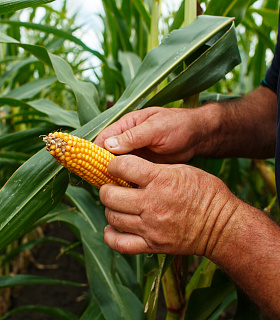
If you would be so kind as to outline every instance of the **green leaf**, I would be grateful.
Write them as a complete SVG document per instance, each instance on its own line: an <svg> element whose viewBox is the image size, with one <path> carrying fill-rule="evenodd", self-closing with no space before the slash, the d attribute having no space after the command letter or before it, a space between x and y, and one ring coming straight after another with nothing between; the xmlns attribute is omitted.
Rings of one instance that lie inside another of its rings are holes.
<svg viewBox="0 0 280 320"><path fill-rule="evenodd" d="M119 51L119 61L122 67L122 73L125 81L126 87L134 77L141 64L141 60L139 57L139 56L132 52L125 52Z"/></svg>
<svg viewBox="0 0 280 320"><path fill-rule="evenodd" d="M192 57L190 63L186 62L187 65L185 69L166 86L153 97L145 106L164 105L170 102L191 96L205 90L213 85L227 74L235 66L240 63L239 51L238 50L234 27L232 25L220 31L202 47L198 51L198 56ZM194 23L193 25L194 29L196 26ZM202 21L199 25L203 25Z"/></svg>
<svg viewBox="0 0 280 320"><path fill-rule="evenodd" d="M5 288L18 286L33 285L41 285L45 284L50 285L64 285L78 287L84 286L84 284L69 281L54 279L52 279L44 277L32 275L27 275L19 274L21 275L7 276L1 276L0 279L0 289Z"/></svg>
<svg viewBox="0 0 280 320"><path fill-rule="evenodd" d="M237 287L237 299L238 297L237 308L236 313L234 317L234 320L259 320L264 318L261 315L260 310L255 303L252 302L249 298L242 290Z"/></svg>
<svg viewBox="0 0 280 320"><path fill-rule="evenodd" d="M266 25L273 27L275 29L279 28L278 27L279 17L279 10L275 10L264 8L258 9L251 7L250 9L249 7L249 12L259 14L263 19Z"/></svg>
<svg viewBox="0 0 280 320"><path fill-rule="evenodd" d="M66 195L69 201L75 206L78 211L82 213L83 216L91 227L91 230L95 232L103 232L104 228L108 223L105 217L104 209L99 202L99 204L94 200L89 192L82 188L70 185L69 185L67 189Z"/></svg>
<svg viewBox="0 0 280 320"><path fill-rule="evenodd" d="M122 11L118 9L117 5L115 0L102 0L104 8L106 12L111 13L110 15L113 23L112 25L113 27L117 32L122 48L123 51L132 51L131 45L130 42L130 31L127 25L126 25L124 17L122 15Z"/></svg>
<svg viewBox="0 0 280 320"><path fill-rule="evenodd" d="M94 298L96 297L92 297L89 305L83 313L79 320L105 320L105 319L100 308L98 304L98 301Z"/></svg>
<svg viewBox="0 0 280 320"><path fill-rule="evenodd" d="M33 108L40 112L45 114L49 116L49 121L56 125L65 127L76 128L80 127L79 120L76 112L70 111L63 109L50 100L42 99L34 101L27 103L20 100L8 97L0 97L0 106L8 105L12 107L17 107L19 106L25 108ZM12 136L20 136L22 135L26 136L26 131L25 133L18 132L9 135ZM36 131L35 135L39 136L41 128L36 128L31 130ZM47 130L53 130L52 128ZM17 115L12 116L18 116ZM6 137L1 137L4 138Z"/></svg>
<svg viewBox="0 0 280 320"><path fill-rule="evenodd" d="M7 97L18 99L30 99L32 98L43 90L51 85L56 81L57 81L57 77L56 76L52 76L50 77L42 78L38 80L30 82L19 87L9 92L4 96Z"/></svg>
<svg viewBox="0 0 280 320"><path fill-rule="evenodd" d="M2 160L6 160L15 161L19 163L22 163L28 160L30 156L28 154L17 152L10 152L6 151L8 152L0 152L0 163Z"/></svg>
<svg viewBox="0 0 280 320"><path fill-rule="evenodd" d="M57 105L53 102L49 100L43 99L38 100L29 102L29 105L33 108L39 111L48 115L51 122L59 126L65 126L73 128L79 128L80 126L78 116L76 112L63 109Z"/></svg>
<svg viewBox="0 0 280 320"><path fill-rule="evenodd" d="M88 211L84 216L84 209L81 215L71 212L66 213L54 219L68 223L79 230L81 239L83 245L85 256L87 274L90 287L92 293L98 302L105 319L111 320L126 319L144 319L143 306L133 292L119 284L112 269L114 262L114 252L104 243L103 234L97 232L93 220L88 221L95 218L93 214L91 219Z"/></svg>
<svg viewBox="0 0 280 320"><path fill-rule="evenodd" d="M15 11L29 7L38 6L55 1L53 0L0 0L0 11L2 16L3 14Z"/></svg>
<svg viewBox="0 0 280 320"><path fill-rule="evenodd" d="M7 147L5 146L10 146L13 144L20 142L24 143L25 139L29 139L33 137L37 137L42 134L46 134L58 128L52 125L48 125L50 126L40 126L30 129L9 134L7 134L0 136L0 148Z"/></svg>
<svg viewBox="0 0 280 320"><path fill-rule="evenodd" d="M31 250L38 245L44 243L52 242L56 242L62 244L68 244L68 241L67 241L63 239L54 237L50 237L44 236L44 237L29 241L29 242L22 244L21 244L15 248L11 249L8 253L2 255L1 257L1 261L0 266L2 266L6 263L11 261L14 257L19 255L19 253L20 253L27 250Z"/></svg>
<svg viewBox="0 0 280 320"><path fill-rule="evenodd" d="M232 0L228 1L220 0L211 0L208 4L205 13L207 15L225 16L230 17L235 17L235 24L238 25L243 19L245 15L247 8L252 5L252 0ZM254 2L257 0L253 1Z"/></svg>
<svg viewBox="0 0 280 320"><path fill-rule="evenodd" d="M1 236L0 245L1 252L10 242L24 234L32 227L33 223L42 217L54 208L58 204L65 192L68 184L68 172L64 170L60 172L60 168L55 162L50 161L52 157L46 150L42 150L21 166L12 176L0 191L0 206L1 210L0 231ZM58 173L55 177L53 176Z"/></svg>
<svg viewBox="0 0 280 320"><path fill-rule="evenodd" d="M132 0L133 3L140 15L143 19L145 23L148 30L150 30L151 22L151 18L150 14L145 7L144 2L140 0Z"/></svg>
<svg viewBox="0 0 280 320"><path fill-rule="evenodd" d="M200 288L194 289L191 295L188 303L188 307L185 316L184 320L206 320L213 313L226 297L230 295L235 290L235 286L232 282L227 279L229 278L223 274L218 268L214 274L212 282L210 287L204 288ZM203 305L203 308L200 306Z"/></svg>
<svg viewBox="0 0 280 320"><path fill-rule="evenodd" d="M237 302L237 296L236 291L234 291L227 297L224 300L221 304L215 311L208 319L209 320L219 320L224 312L230 307L233 306L235 306Z"/></svg>
<svg viewBox="0 0 280 320"><path fill-rule="evenodd" d="M16 73L25 67L32 64L37 63L38 63L38 59L34 57L30 57L28 58L27 58L22 61L12 64L8 70L2 74L1 73L0 82L0 87L2 87L5 82L11 80ZM0 33L0 38L3 39L5 38L1 32ZM11 37L10 39L12 39Z"/></svg>
<svg viewBox="0 0 280 320"><path fill-rule="evenodd" d="M1 317L2 320L7 319L13 314L19 313L28 312L42 313L50 316L56 319L63 320L79 320L79 318L75 315L69 312L63 310L59 308L51 307L40 306L32 305L27 305L29 306L24 306L15 308L7 313Z"/></svg>
<svg viewBox="0 0 280 320"><path fill-rule="evenodd" d="M181 27L184 20L185 8L185 0L183 0L178 10L175 15L174 20L172 24L169 29L169 32L174 31L172 30L179 29Z"/></svg>

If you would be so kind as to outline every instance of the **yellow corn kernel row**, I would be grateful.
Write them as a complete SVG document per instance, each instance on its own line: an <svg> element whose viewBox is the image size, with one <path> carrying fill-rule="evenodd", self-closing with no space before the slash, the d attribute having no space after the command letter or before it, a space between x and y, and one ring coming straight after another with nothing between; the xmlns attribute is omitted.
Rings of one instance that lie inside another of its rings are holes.
<svg viewBox="0 0 280 320"><path fill-rule="evenodd" d="M43 138L43 140L46 144L46 148L55 159L65 167L79 176L89 183L99 188L104 184L109 183L114 183L121 186L131 187L130 183L118 178L114 177L108 173L107 169L109 161L115 157L114 155L107 150L100 147L89 141L71 135L66 133L58 132L53 132Z"/></svg>

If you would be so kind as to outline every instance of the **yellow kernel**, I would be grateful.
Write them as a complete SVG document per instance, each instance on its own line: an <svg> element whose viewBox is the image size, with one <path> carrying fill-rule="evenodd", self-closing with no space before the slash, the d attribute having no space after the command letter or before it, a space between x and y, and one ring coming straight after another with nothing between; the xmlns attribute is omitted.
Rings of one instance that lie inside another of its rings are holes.
<svg viewBox="0 0 280 320"><path fill-rule="evenodd" d="M63 140L66 142L70 141L69 140L69 136L65 134L64 133Z"/></svg>

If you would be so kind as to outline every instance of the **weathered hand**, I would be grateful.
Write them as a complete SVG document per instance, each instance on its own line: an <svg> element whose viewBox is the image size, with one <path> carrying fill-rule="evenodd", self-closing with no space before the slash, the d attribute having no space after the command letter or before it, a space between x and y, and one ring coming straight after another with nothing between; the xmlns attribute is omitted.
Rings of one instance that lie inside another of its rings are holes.
<svg viewBox="0 0 280 320"><path fill-rule="evenodd" d="M132 189L120 187L110 184L102 186L100 190L100 199L106 207L105 213L109 223L104 235L106 244L115 250L125 254L154 253L185 254L207 255L211 253L219 236L238 203L238 199L234 197L221 180L199 169L184 165L162 165L152 163L132 155L125 155L113 159L110 163L108 168L109 172L115 176L131 181L140 187Z"/></svg>
<svg viewBox="0 0 280 320"><path fill-rule="evenodd" d="M207 114L207 107L204 111L197 109L170 109L157 107L153 107L142 110L132 112L124 116L118 121L113 124L102 131L96 139L95 143L102 147L105 147L110 151L117 154L122 154L131 152L151 161L159 163L179 163L186 162L196 154L196 149L201 142L206 143L204 136L205 129L210 127L202 121L203 115Z"/></svg>

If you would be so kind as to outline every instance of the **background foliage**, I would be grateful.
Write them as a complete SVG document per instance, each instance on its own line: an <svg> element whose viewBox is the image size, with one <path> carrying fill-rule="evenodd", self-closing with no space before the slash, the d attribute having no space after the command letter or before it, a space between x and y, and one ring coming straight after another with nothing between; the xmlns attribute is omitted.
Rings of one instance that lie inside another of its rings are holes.
<svg viewBox="0 0 280 320"><path fill-rule="evenodd" d="M51 284L55 280L38 278L27 275L10 276L14 259L26 250L37 246L39 242L34 229L57 220L65 222L76 235L78 245L83 247L84 257L77 255L76 244L61 241L63 246L86 267L89 289L84 308L78 316L61 309L41 306L28 306L18 309L4 310L3 320L13 313L27 310L50 314L57 319L156 319L156 308L144 315L144 308L162 257L140 255L129 257L120 255L106 247L103 242L103 230L106 223L103 208L98 199L98 191L73 175L69 175L47 156L40 136L54 130L74 131L92 140L102 128L102 119L107 126L122 114L135 108L142 100L135 97L126 103L130 92L125 90L136 86L139 75L138 71L147 53L172 31L185 24L184 13L189 4L183 1L175 12L161 15L160 7L161 1L141 0L121 1L103 0L104 13L100 17L103 23L102 50L97 50L81 41L82 26L77 25L76 15L68 16L67 0L63 1L60 10L54 10L46 1L0 0L0 182L0 246L2 250L0 288L9 288L19 285L35 285L44 282ZM235 17L236 29L242 64L236 67L199 95L201 103L211 99L220 99L227 95L243 95L259 85L272 59L278 23L278 1L230 0L209 0L200 2L206 15ZM176 257L164 276L163 285L166 309L166 319L217 319L228 312L235 313L235 319L241 319L247 311L246 319L259 319L259 313L235 286L212 262L196 257ZM274 158L263 161L248 159L229 159L215 160L195 159L194 163L222 178L237 195L279 219L274 180ZM140 89L145 104L147 93L155 94L183 70L182 64L175 68L156 90L152 83ZM167 107L186 107L186 97L182 96L180 100L171 103ZM91 68L89 62L93 58L99 63L99 67ZM160 102L163 96L159 94L153 98ZM40 176L36 170L39 166L44 169ZM205 90L197 80L198 91ZM79 284L68 282L71 287ZM41 6L25 9L36 4ZM59 235L52 241L59 241Z"/></svg>

